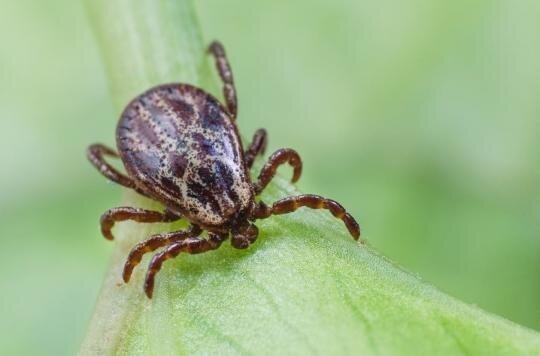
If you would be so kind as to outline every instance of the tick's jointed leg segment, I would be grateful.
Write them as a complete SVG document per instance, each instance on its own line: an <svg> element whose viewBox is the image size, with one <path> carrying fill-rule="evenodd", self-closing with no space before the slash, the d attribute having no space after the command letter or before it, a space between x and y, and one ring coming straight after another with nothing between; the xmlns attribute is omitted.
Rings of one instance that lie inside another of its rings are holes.
<svg viewBox="0 0 540 356"><path fill-rule="evenodd" d="M260 193L272 179L275 175L277 168L281 165L288 162L293 168L293 176L291 181L294 183L300 178L302 171L302 162L300 157L296 151L291 149L287 149L279 149L270 156L267 162L262 168L258 178L258 182L254 186L256 193Z"/></svg>
<svg viewBox="0 0 540 356"><path fill-rule="evenodd" d="M230 65L226 56L225 51L221 43L217 41L213 41L208 48L208 52L214 56L216 64L216 68L223 82L223 93L227 108L230 115L235 119L237 115L237 100L233 77Z"/></svg>
<svg viewBox="0 0 540 356"><path fill-rule="evenodd" d="M133 182L130 178L119 172L114 168L106 162L104 156L106 155L114 157L118 157L118 154L112 149L102 144L94 144L89 146L87 150L87 157L91 164L98 169L99 172L112 181L113 181L128 188L134 188L135 186Z"/></svg>
<svg viewBox="0 0 540 356"><path fill-rule="evenodd" d="M170 245L164 250L153 257L149 265L144 285L144 291L149 298L152 298L154 285L155 276L159 271L166 260L176 257L181 252L185 252L191 254L197 254L217 249L227 237L227 234L220 234L208 233L208 239L203 239L195 237L190 237Z"/></svg>
<svg viewBox="0 0 540 356"><path fill-rule="evenodd" d="M342 220L346 226L348 230L355 240L358 240L360 233L360 227L353 217L348 213L342 205L335 201L316 195L307 194L298 196L288 197L275 202L271 207L268 207L263 204L260 205L257 214L256 218L265 218L271 215L287 214L296 210L301 207L308 207L312 209L326 209L330 211L334 217Z"/></svg>
<svg viewBox="0 0 540 356"><path fill-rule="evenodd" d="M131 220L138 222L150 223L159 222L171 222L180 219L180 217L169 212L165 211L164 213L137 208L129 207L116 207L118 208L113 208L107 211L101 216L100 221L102 234L106 239L113 240L113 236L111 231L115 223L120 221Z"/></svg>
<svg viewBox="0 0 540 356"><path fill-rule="evenodd" d="M267 134L265 129L258 129L255 133L252 139L250 146L246 151L244 155L244 161L247 168L250 169L252 166L255 159L257 155L261 155L264 154L267 144Z"/></svg>
<svg viewBox="0 0 540 356"><path fill-rule="evenodd" d="M150 252L154 251L159 248L165 246L190 238L194 238L200 235L202 231L198 226L193 225L187 230L178 231L154 235L136 245L130 252L125 263L123 271L123 279L127 284L129 281L133 270L140 262L144 254Z"/></svg>

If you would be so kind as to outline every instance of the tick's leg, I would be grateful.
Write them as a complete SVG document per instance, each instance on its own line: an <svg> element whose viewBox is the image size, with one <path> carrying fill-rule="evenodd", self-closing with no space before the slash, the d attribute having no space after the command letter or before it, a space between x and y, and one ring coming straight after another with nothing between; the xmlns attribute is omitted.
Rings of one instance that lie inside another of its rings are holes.
<svg viewBox="0 0 540 356"><path fill-rule="evenodd" d="M256 193L260 193L267 185L275 175L277 168L281 165L288 162L294 168L292 182L296 182L300 178L302 170L302 162L300 157L296 151L291 149L279 149L271 155L267 162L262 168L258 178L258 182L254 186Z"/></svg>
<svg viewBox="0 0 540 356"><path fill-rule="evenodd" d="M94 144L89 146L87 150L87 157L93 166L97 168L100 173L112 181L129 188L135 188L133 181L128 177L118 171L106 162L104 156L106 155L114 157L118 157L118 154L112 149L102 144Z"/></svg>
<svg viewBox="0 0 540 356"><path fill-rule="evenodd" d="M171 222L180 219L180 217L170 212L166 211L164 213L131 207L116 207L118 208L113 208L107 211L101 216L100 221L102 234L106 239L113 240L113 236L111 230L115 223L120 221L131 220L139 222L151 223L156 222Z"/></svg>
<svg viewBox="0 0 540 356"><path fill-rule="evenodd" d="M144 285L144 290L148 298L152 298L155 278L155 276L161 268L163 263L167 260L175 257L181 252L185 252L191 254L197 254L217 249L227 237L227 234L217 234L209 233L208 239L202 239L195 237L191 237L177 242L170 245L164 250L153 257L149 265Z"/></svg>
<svg viewBox="0 0 540 356"><path fill-rule="evenodd" d="M127 283L129 282L133 269L139 264L144 254L148 252L154 251L159 248L164 246L169 245L188 238L193 238L201 234L201 230L198 226L192 225L188 230L184 230L167 233L153 235L147 239L137 244L130 252L125 263L123 271L123 280Z"/></svg>
<svg viewBox="0 0 540 356"><path fill-rule="evenodd" d="M213 41L208 48L208 52L214 56L218 73L223 82L223 93L227 108L234 120L237 115L237 105L236 90L234 84L232 72L222 44L218 41Z"/></svg>
<svg viewBox="0 0 540 356"><path fill-rule="evenodd" d="M246 165L249 170L252 166L255 159L257 155L261 155L264 154L267 144L267 134L265 129L258 129L255 133L251 142L250 147L246 151L244 155L244 160Z"/></svg>
<svg viewBox="0 0 540 356"><path fill-rule="evenodd" d="M313 209L326 209L330 211L334 217L342 220L350 233L356 241L359 239L360 233L360 227L353 217L347 212L344 207L337 202L317 195L306 194L297 196L289 197L280 200L276 202L270 207L268 207L263 204L259 205L256 215L257 218L265 218L271 215L287 214L293 212L301 207L307 207Z"/></svg>

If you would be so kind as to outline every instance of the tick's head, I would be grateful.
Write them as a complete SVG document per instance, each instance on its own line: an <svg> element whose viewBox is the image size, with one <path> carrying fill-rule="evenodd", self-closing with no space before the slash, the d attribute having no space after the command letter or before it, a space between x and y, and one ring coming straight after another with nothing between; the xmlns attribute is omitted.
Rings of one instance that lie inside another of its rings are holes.
<svg viewBox="0 0 540 356"><path fill-rule="evenodd" d="M257 227L252 223L246 220L244 222L236 226L231 229L231 235L232 233L231 242L232 246L239 249L244 249L248 247L252 243L256 240L259 232Z"/></svg>

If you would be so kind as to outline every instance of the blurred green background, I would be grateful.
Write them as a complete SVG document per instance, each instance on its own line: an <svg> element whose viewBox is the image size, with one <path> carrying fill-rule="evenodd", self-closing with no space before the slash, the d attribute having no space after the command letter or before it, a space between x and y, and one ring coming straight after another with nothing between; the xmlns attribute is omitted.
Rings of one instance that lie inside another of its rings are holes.
<svg viewBox="0 0 540 356"><path fill-rule="evenodd" d="M453 296L540 331L540 61L540 2L519 0L481 1L386 0L286 1L264 0L259 2L199 0L197 7L205 39L221 38L229 52L239 92L241 132L248 138L257 127L267 127L270 137L269 151L281 147L295 147L305 160L305 171L299 186L304 192L314 192L340 200L360 221L371 244L387 256ZM97 141L113 144L117 115L108 96L107 82L83 6L77 1L0 0L0 187L0 289L0 354L75 354L86 329L112 247L99 235L98 215L119 202L122 189L105 181L87 162L83 155L87 144Z"/></svg>

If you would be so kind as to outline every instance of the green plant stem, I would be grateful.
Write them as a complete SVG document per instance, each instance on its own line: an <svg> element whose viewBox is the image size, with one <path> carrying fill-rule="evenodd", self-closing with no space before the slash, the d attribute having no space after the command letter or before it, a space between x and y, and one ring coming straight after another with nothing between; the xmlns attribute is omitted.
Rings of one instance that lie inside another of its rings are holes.
<svg viewBox="0 0 540 356"><path fill-rule="evenodd" d="M313 353L328 354L522 354L540 353L540 334L451 298L401 269L366 246L360 246L352 240L341 223L325 212L304 210L258 222L261 234L256 244L244 251L236 250L226 244L216 252L193 256L183 255L165 264L158 276L153 300L148 300L141 289L148 256L137 268L130 283L126 285L121 281L121 268L131 247L154 232L175 229L182 225L151 225L126 222L115 229L114 253L80 354L217 354L240 353L267 354ZM175 81L192 83L216 92L216 86L191 2L186 0L88 0L87 5L111 84L113 99L119 112L130 99L153 85ZM262 196L263 201L269 202L298 192L287 181L278 177ZM159 208L156 204L127 190L121 205Z"/></svg>

